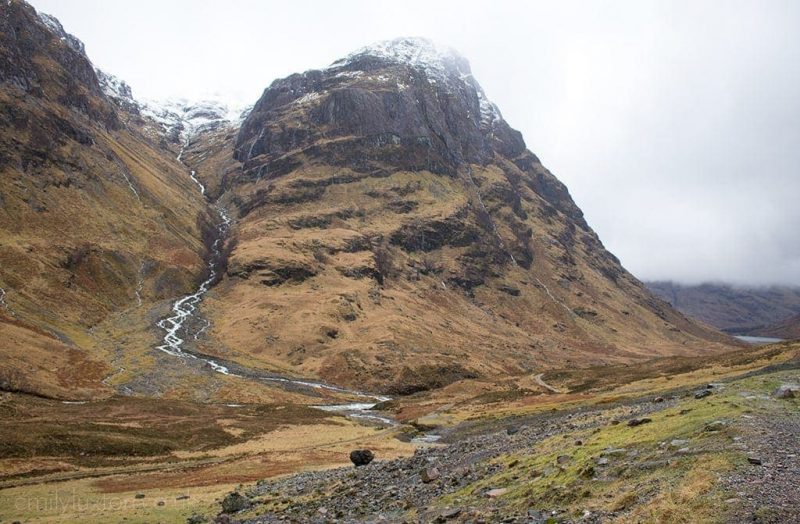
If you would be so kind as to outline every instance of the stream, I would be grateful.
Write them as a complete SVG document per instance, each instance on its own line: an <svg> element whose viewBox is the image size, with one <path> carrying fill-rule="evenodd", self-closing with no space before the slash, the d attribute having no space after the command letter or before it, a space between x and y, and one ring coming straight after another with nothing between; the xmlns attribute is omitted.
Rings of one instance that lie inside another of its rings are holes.
<svg viewBox="0 0 800 524"><path fill-rule="evenodd" d="M216 226L218 235L211 247L211 254L208 260L208 276L193 293L180 298L173 303L170 316L156 322L157 327L164 331L162 343L155 348L177 358L202 362L214 371L225 375L278 384L288 389L302 391L324 390L356 398L365 401L339 404L315 405L311 407L325 411L341 413L349 418L384 425L392 426L398 424L393 420L370 411L377 403L390 400L390 397L369 394L319 382L285 377L248 368L234 362L229 362L183 349L184 337L197 339L201 333L209 327L210 323L206 320L201 328L193 333L186 321L194 316L203 298L217 278L223 255L224 241L233 222L224 207L217 203L213 203L220 220ZM196 172L190 169L190 178L199 187L201 196L206 197L206 188L196 176ZM177 157L178 162L182 163L182 156L188 140Z"/></svg>

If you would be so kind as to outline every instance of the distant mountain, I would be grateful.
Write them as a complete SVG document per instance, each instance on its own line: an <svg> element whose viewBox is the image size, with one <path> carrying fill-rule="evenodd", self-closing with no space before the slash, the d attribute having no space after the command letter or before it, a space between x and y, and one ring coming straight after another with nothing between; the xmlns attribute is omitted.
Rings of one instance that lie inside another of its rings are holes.
<svg viewBox="0 0 800 524"><path fill-rule="evenodd" d="M800 314L798 314L773 324L752 330L748 334L759 336L787 339L800 339Z"/></svg>
<svg viewBox="0 0 800 524"><path fill-rule="evenodd" d="M651 291L685 314L732 334L740 334L768 336L781 330L787 333L784 322L792 323L787 319L800 313L800 288L784 286L760 287L742 287L711 283L689 286L666 281L645 283ZM782 336L774 335L780 338L792 338Z"/></svg>
<svg viewBox="0 0 800 524"><path fill-rule="evenodd" d="M163 100L143 100L134 98L131 88L126 82L97 68L96 73L101 88L107 97L132 117L141 117L139 125L156 125L158 134L173 142L182 144L188 137L229 125L239 125L249 112L249 107L233 106L219 99L211 99L191 100L183 98L171 98Z"/></svg>

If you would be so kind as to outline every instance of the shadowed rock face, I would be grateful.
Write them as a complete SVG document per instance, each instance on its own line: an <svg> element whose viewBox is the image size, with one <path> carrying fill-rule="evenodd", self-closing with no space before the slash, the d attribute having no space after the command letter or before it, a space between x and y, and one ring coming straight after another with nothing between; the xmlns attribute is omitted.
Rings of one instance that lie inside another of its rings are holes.
<svg viewBox="0 0 800 524"><path fill-rule="evenodd" d="M573 202L565 186L542 167L537 157L526 149L521 134L506 123L496 106L488 100L472 74L467 60L452 50L439 48L425 39L399 39L361 50L323 70L314 70L275 81L263 94L242 126L235 144L235 158L242 162L247 179L281 176L296 167L300 156L313 156L330 164L365 172L380 170L423 170L453 176L468 164L487 165L499 156L509 160L529 177L523 181L556 208L586 227L581 212Z"/></svg>
<svg viewBox="0 0 800 524"><path fill-rule="evenodd" d="M430 164L443 171L451 171L464 162L483 164L491 160L494 149L515 157L526 149L521 135L506 124L495 107L489 102L472 76L467 60L451 51L440 51L427 41L407 39L392 42L391 47L378 54L375 49L365 49L323 70L297 74L275 82L266 90L242 128L237 141L237 159L247 162L261 155L279 156L307 147L317 140L321 131L327 139L352 137L369 138L373 146L391 148L398 145L423 151ZM270 126L270 122L295 114L309 102L316 102L310 111L305 111L295 126ZM416 61L406 61L402 55L404 46L427 57Z"/></svg>
<svg viewBox="0 0 800 524"><path fill-rule="evenodd" d="M6 3L0 13L0 83L8 87L15 87L29 96L45 99L74 109L114 130L121 124L113 108L103 95L93 66L86 56L82 42L66 32L56 19L47 15L39 15L29 4L16 0Z"/></svg>
<svg viewBox="0 0 800 524"><path fill-rule="evenodd" d="M111 392L103 380L111 366L96 350L95 326L118 319L140 334L151 328L151 320L122 319L121 312L132 312L152 300L170 298L191 289L203 266L204 203L183 167L174 160L177 153L159 147L153 134L144 133L135 119L107 97L80 40L66 32L56 19L40 13L22 0L3 0L0 10L0 252L0 279L5 305L0 310L0 388L45 395L89 398ZM126 341L116 338L112 345L124 352Z"/></svg>

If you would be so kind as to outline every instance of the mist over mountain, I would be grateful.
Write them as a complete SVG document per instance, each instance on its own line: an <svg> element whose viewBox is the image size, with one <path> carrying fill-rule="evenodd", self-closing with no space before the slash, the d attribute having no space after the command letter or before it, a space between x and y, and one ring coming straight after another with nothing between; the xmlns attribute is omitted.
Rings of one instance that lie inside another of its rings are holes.
<svg viewBox="0 0 800 524"><path fill-rule="evenodd" d="M797 322L790 320L800 312L800 287L778 286L751 287L712 283L690 286L669 282L646 282L648 289L683 313L729 333L742 335L771 336L779 338L795 338L788 326ZM778 332L783 332L786 336L780 336Z"/></svg>

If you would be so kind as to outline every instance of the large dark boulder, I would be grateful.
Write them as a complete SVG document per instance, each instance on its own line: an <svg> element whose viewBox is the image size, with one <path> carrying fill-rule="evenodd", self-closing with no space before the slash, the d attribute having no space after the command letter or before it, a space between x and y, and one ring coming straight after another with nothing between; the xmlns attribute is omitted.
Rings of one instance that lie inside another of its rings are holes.
<svg viewBox="0 0 800 524"><path fill-rule="evenodd" d="M224 498L221 504L223 513L235 513L249 508L252 504L249 498L237 492L232 492Z"/></svg>
<svg viewBox="0 0 800 524"><path fill-rule="evenodd" d="M372 451L368 450L355 450L350 453L350 459L356 467L368 465L374 459L374 455Z"/></svg>

